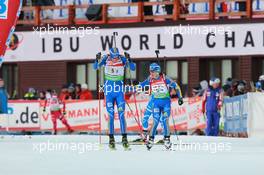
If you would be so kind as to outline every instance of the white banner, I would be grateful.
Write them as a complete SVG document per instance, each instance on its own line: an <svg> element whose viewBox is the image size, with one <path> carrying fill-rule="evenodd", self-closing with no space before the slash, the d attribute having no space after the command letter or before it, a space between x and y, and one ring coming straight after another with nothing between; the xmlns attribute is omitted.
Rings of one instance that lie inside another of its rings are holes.
<svg viewBox="0 0 264 175"><path fill-rule="evenodd" d="M121 52L126 51L130 53L133 58L151 58L155 57L154 50L159 49L162 55L169 57L211 56L230 56L234 55L238 56L245 55L264 55L264 23L254 23L250 24L219 25L175 26L150 27L106 29L92 28L78 28L71 28L72 30L68 30L68 28L56 28L49 26L49 31L45 28L38 28L39 32L20 32L16 33L18 40L18 44L16 50L8 50L5 57L5 61L32 61L55 60L71 60L94 59L96 54L100 51L107 53L108 49L113 46L113 41L112 37L113 31L118 32L117 45Z"/></svg>
<svg viewBox="0 0 264 175"><path fill-rule="evenodd" d="M6 120L7 124L5 125L8 126L11 130L12 128L16 129L20 129L18 128L29 130L39 129L40 127L40 119L39 115L40 103L38 102L21 102L17 101L19 102L12 102L8 103L8 106L9 114L5 116L9 117Z"/></svg>
<svg viewBox="0 0 264 175"><path fill-rule="evenodd" d="M9 104L9 108L10 114L6 118L1 116L0 119L0 130L4 130L7 126L11 131L34 130L38 131L43 130L52 130L53 126L48 105L45 110L47 111L43 112L43 101L36 102L20 101L14 101ZM71 126L77 131L93 131L98 132L100 129L100 112L101 114L101 130L104 132L108 130L108 122L109 118L106 110L104 101L101 99L101 111L99 108L99 100L93 100L91 101L68 101L66 104L66 114L65 116ZM201 99L185 99L185 105L179 106L176 100L172 100L170 124L170 128L174 129L175 126L179 130L185 130L205 127L205 122L200 108L201 104ZM134 101L131 101L126 104L126 109L125 114L127 126L127 130L138 132L140 128L142 118L144 114L148 101L137 101L137 111ZM121 129L117 111L115 114L115 129L117 132ZM58 129L62 131L66 129L60 121L57 121ZM152 118L150 118L150 127L152 123Z"/></svg>
<svg viewBox="0 0 264 175"><path fill-rule="evenodd" d="M248 93L248 133L249 137L264 137L264 93Z"/></svg>

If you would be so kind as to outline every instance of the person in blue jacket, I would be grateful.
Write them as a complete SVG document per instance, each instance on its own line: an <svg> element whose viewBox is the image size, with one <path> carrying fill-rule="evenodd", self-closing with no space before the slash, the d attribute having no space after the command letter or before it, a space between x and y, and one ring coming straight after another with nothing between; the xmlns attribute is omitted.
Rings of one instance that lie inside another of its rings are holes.
<svg viewBox="0 0 264 175"><path fill-rule="evenodd" d="M110 48L110 55L105 55L101 58L97 56L96 60L94 64L94 69L98 69L102 66L104 66L104 93L106 100L106 107L109 117L109 146L111 149L115 149L114 128L114 106L116 102L118 111L120 123L121 132L122 136L122 143L125 148L129 148L129 145L127 139L126 123L124 113L125 113L124 84L124 78L125 68L128 68L133 71L135 70L135 65L130 59L120 55L118 48Z"/></svg>
<svg viewBox="0 0 264 175"><path fill-rule="evenodd" d="M8 112L8 95L6 90L4 86L4 82L3 79L0 78L0 113L3 114L7 114Z"/></svg>
<svg viewBox="0 0 264 175"><path fill-rule="evenodd" d="M150 90L150 93L153 99L153 106L152 110L153 116L153 125L151 129L149 134L149 138L146 145L148 149L151 149L154 143L154 140L157 128L160 121L161 121L163 125L164 145L168 150L171 146L170 138L169 121L169 120L171 108L171 101L169 89L171 88L174 89L179 89L178 85L171 79L163 74L161 74L161 70L160 66L156 63L152 63L149 68L150 74L150 76L144 81L140 83L139 83L138 87L142 88L143 91L147 86L148 86ZM177 91L178 101L179 105L183 105L183 100L180 91Z"/></svg>
<svg viewBox="0 0 264 175"><path fill-rule="evenodd" d="M209 87L205 92L203 96L203 113L207 112L206 113L207 121L206 134L208 136L218 136L219 130L220 112L219 112L221 109L223 101L223 92L220 85L220 79L218 78L211 78L210 83L209 81L210 86Z"/></svg>

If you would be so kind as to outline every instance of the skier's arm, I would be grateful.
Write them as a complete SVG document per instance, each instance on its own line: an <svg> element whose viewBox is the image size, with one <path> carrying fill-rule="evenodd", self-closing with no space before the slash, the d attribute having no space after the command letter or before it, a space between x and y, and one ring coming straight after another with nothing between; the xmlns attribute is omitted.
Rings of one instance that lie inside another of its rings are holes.
<svg viewBox="0 0 264 175"><path fill-rule="evenodd" d="M147 78L147 79L142 82L140 82L137 86L136 84L136 88L135 92L137 90L142 92L146 92L145 91L148 86L150 90L150 77Z"/></svg>
<svg viewBox="0 0 264 175"><path fill-rule="evenodd" d="M123 63L125 66L126 67L130 66L129 67L129 69L133 71L135 71L136 68L135 63L132 62L130 58L127 58L123 56L121 56L121 59Z"/></svg>
<svg viewBox="0 0 264 175"><path fill-rule="evenodd" d="M108 55L104 55L102 58L101 62L99 64L97 59L96 59L93 65L93 68L96 70L100 68L102 66L106 65L106 62Z"/></svg>
<svg viewBox="0 0 264 175"><path fill-rule="evenodd" d="M137 85L143 87L141 88L145 88L145 87L150 85L150 78L148 77L147 79L142 82L141 82Z"/></svg>
<svg viewBox="0 0 264 175"><path fill-rule="evenodd" d="M176 90L176 94L178 98L178 104L181 105L183 104L183 99L181 91L179 85L174 81L170 78L166 76L166 84L168 84L170 88L175 89Z"/></svg>
<svg viewBox="0 0 264 175"><path fill-rule="evenodd" d="M176 94L178 98L182 98L182 94L179 86L175 81L170 78L166 76L166 84L170 86L169 87L176 90Z"/></svg>

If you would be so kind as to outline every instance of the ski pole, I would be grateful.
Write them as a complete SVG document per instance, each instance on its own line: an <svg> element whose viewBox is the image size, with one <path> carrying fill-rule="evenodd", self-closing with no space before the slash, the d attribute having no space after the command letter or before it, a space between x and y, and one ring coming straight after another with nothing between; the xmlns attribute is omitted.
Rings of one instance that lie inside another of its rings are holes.
<svg viewBox="0 0 264 175"><path fill-rule="evenodd" d="M140 135L143 139L144 137L143 130L139 120L136 118L131 107L127 101L126 102L126 103L130 111L133 115L133 117L137 124L140 130Z"/></svg>
<svg viewBox="0 0 264 175"><path fill-rule="evenodd" d="M100 67L98 67L97 72L98 78L98 82L97 84L99 89L98 92L98 100L99 116L99 144L103 143L102 142L101 133L102 135L101 130L101 121L102 123L101 116L101 101L100 90L101 86L100 83L101 85L100 80L101 80L100 73ZM96 58L98 61L98 65L101 58L101 52L100 52L96 54Z"/></svg>

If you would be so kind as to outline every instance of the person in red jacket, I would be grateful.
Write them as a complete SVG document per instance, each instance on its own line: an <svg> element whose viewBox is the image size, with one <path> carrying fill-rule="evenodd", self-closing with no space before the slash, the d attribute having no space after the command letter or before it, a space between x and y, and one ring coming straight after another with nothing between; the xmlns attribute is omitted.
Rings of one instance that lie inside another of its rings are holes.
<svg viewBox="0 0 264 175"><path fill-rule="evenodd" d="M92 100L93 99L93 95L92 95L91 91L88 90L88 85L87 84L83 84L82 83L81 88L80 100Z"/></svg>
<svg viewBox="0 0 264 175"><path fill-rule="evenodd" d="M68 91L68 86L66 85L64 85L61 90L59 97L59 98L61 101L68 100L70 95Z"/></svg>
<svg viewBox="0 0 264 175"><path fill-rule="evenodd" d="M65 103L59 99L55 91L53 91L50 98L45 100L45 102L43 112L46 112L46 108L49 104L49 107L52 119L53 127L53 134L56 135L57 133L57 119L61 120L61 121L66 127L69 133L72 133L73 131L73 130L69 124L65 117L66 113L65 107Z"/></svg>

